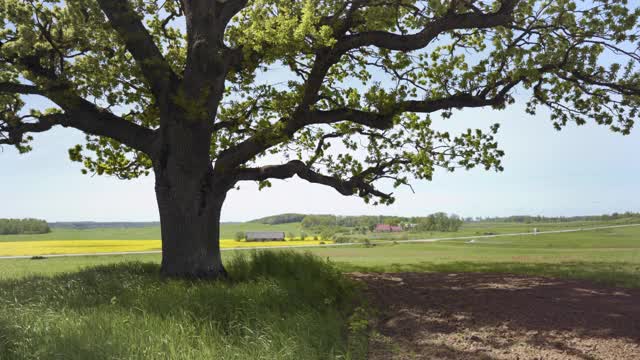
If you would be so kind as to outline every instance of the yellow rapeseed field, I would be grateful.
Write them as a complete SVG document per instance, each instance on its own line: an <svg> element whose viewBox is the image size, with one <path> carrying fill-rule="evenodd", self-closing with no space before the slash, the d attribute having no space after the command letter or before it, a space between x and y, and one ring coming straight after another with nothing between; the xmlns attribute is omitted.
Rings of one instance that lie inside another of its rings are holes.
<svg viewBox="0 0 640 360"><path fill-rule="evenodd" d="M45 240L41 241L30 241L0 242L0 256L19 256L69 254L100 253L109 252L133 252L161 250L161 244L160 240ZM294 241L248 242L232 240L220 240L221 248L240 248L282 246L293 246L316 245L321 241L300 240Z"/></svg>

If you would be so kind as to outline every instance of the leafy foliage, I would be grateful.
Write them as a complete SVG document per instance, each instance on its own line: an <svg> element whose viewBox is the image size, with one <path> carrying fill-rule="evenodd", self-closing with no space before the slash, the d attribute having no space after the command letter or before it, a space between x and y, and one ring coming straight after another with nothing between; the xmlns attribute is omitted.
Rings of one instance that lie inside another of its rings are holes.
<svg viewBox="0 0 640 360"><path fill-rule="evenodd" d="M31 133L45 131L56 125L75 127L87 133L87 142L69 150L70 158L83 164L85 173L113 175L126 179L149 174L153 166L161 166L166 147L192 139L182 135L190 131L207 139L210 159L224 187L231 189L239 181L256 181L268 188L270 179L297 176L376 203L393 203L393 196L376 188L381 183L399 187L415 179L431 180L437 167L450 171L479 167L501 171L502 152L494 138L500 125L453 134L433 129L436 118L455 118L458 109L485 107L502 109L518 100L527 101L527 113L534 114L542 107L550 109L552 125L559 129L571 123L579 125L591 120L627 135L638 116L640 83L638 41L640 8L624 0L441 0L419 1L307 0L303 1L237 0L223 2L160 0L1 0L0 9L0 143L15 145L22 152L30 150ZM24 95L41 95L56 104L49 109L34 109ZM271 154L278 154L289 162L264 167Z"/></svg>

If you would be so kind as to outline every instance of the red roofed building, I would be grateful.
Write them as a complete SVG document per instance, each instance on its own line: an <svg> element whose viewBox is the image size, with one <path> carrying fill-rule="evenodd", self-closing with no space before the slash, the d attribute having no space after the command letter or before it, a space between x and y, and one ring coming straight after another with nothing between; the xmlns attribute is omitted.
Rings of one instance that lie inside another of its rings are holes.
<svg viewBox="0 0 640 360"><path fill-rule="evenodd" d="M384 224L377 224L374 230L374 232L402 232L403 230L401 226L396 226Z"/></svg>

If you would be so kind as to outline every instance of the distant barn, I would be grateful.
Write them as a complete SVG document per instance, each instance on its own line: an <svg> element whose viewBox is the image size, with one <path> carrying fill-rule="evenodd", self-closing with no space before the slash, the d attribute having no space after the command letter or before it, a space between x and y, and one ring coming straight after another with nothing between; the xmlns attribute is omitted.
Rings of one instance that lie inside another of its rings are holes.
<svg viewBox="0 0 640 360"><path fill-rule="evenodd" d="M374 232L402 232L403 228L400 226L396 226L385 224L377 224L374 230Z"/></svg>
<svg viewBox="0 0 640 360"><path fill-rule="evenodd" d="M245 232L245 240L248 241L285 241L285 232Z"/></svg>

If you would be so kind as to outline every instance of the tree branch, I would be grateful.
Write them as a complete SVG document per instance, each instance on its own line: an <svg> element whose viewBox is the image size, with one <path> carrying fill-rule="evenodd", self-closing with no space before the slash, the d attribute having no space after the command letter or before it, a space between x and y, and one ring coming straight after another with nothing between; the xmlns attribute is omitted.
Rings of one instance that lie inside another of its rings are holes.
<svg viewBox="0 0 640 360"><path fill-rule="evenodd" d="M42 67L37 57L25 57L16 59L16 63L29 72L42 84L37 86L6 82L0 83L0 93L4 92L20 94L36 94L47 98L64 110L65 118L58 117L51 126L60 125L67 127L73 127L87 133L99 136L109 137L135 149L152 155L154 151L153 146L156 136L154 131L126 120L106 110L99 107L76 94L71 85L64 80L57 78L55 74Z"/></svg>
<svg viewBox="0 0 640 360"><path fill-rule="evenodd" d="M366 196L370 195L386 199L391 198L391 194L384 193L376 189L364 180L363 176L355 176L348 180L344 180L337 177L324 175L313 170L301 161L297 160L293 160L285 164L279 165L266 166L258 168L246 168L238 170L236 179L239 181L261 181L269 179L285 179L293 177L295 175L309 182L329 186L337 190L340 194L348 196L357 194L360 196Z"/></svg>
<svg viewBox="0 0 640 360"><path fill-rule="evenodd" d="M487 28L510 24L513 12L520 0L502 0L500 9L494 13L480 14L476 12L461 14L450 13L429 23L421 32L411 35L399 35L381 31L370 31L343 37L329 50L325 49L319 51L306 83L302 101L292 117L280 120L284 123L284 136L289 137L305 126L320 123L333 123L346 120L379 129L392 127L394 115L406 111L427 113L455 107L468 107L495 106L505 101L506 91L499 96L489 99L467 94L454 95L449 98L423 101L406 101L399 104L385 114L368 113L356 110L342 109L325 112L309 112L307 108L315 102L325 77L331 66L337 62L343 54L354 48L372 46L402 51L414 50L426 47L433 39L444 31L468 28ZM268 138L258 134L220 154L220 162L224 168L235 167L249 160L273 144L263 139ZM508 87L510 90L515 84Z"/></svg>
<svg viewBox="0 0 640 360"><path fill-rule="evenodd" d="M9 137L0 143L18 145L26 133L41 132L49 130L54 126L72 127L89 134L112 138L124 144L147 154L153 154L154 131L125 120L109 112L98 108L91 103L83 99L75 99L72 107L66 103L59 104L65 112L45 115L37 117L38 122L32 123L21 122L16 125L5 124L0 129L7 132ZM54 95L50 100L55 101Z"/></svg>
<svg viewBox="0 0 640 360"><path fill-rule="evenodd" d="M317 124L330 124L345 121L349 121L376 129L383 130L392 128L394 117L405 112L430 113L453 108L496 106L503 104L506 100L506 95L520 80L506 84L494 97L484 97L467 93L463 93L439 99L411 100L400 102L387 112L383 113L368 112L347 108L325 111L310 111L297 114L294 118L280 120L285 124L284 128L279 136L265 136L265 134L256 134L237 145L220 153L217 164L226 169L238 166L248 161L261 152L276 144L283 138L291 137L298 131L307 126ZM274 126L275 130L280 127Z"/></svg>
<svg viewBox="0 0 640 360"><path fill-rule="evenodd" d="M0 82L0 93L26 94L41 94L41 91L35 86L17 83L9 82Z"/></svg>
<svg viewBox="0 0 640 360"><path fill-rule="evenodd" d="M220 22L226 26L231 19L247 5L248 0L226 0L225 4L220 12ZM218 0L222 3L223 1Z"/></svg>
<svg viewBox="0 0 640 360"><path fill-rule="evenodd" d="M436 37L440 34L446 31L460 29L480 29L508 25L512 20L513 11L520 0L502 0L500 9L494 13L480 14L476 12L460 14L450 13L429 23L419 32L415 34L405 35L400 35L383 31L368 31L351 35L344 38L338 41L334 48L337 53L344 53L352 49L368 46L374 46L385 49L401 51L410 51L420 49L425 47Z"/></svg>
<svg viewBox="0 0 640 360"><path fill-rule="evenodd" d="M23 140L24 135L28 133L35 133L44 132L50 130L53 126L64 123L67 119L65 115L56 113L58 114L50 114L37 117L38 122L32 123L27 123L21 122L15 126L8 123L0 123L0 134L5 133L8 135L4 138L0 138L0 145L19 145Z"/></svg>
<svg viewBox="0 0 640 360"><path fill-rule="evenodd" d="M152 37L144 26L140 17L134 10L128 0L98 0L99 5L106 15L114 28L123 39L127 49L132 55L136 62L140 67L145 78L149 82L152 91L157 101L162 104L167 101L167 97L177 81L178 77L173 71L154 42Z"/></svg>

